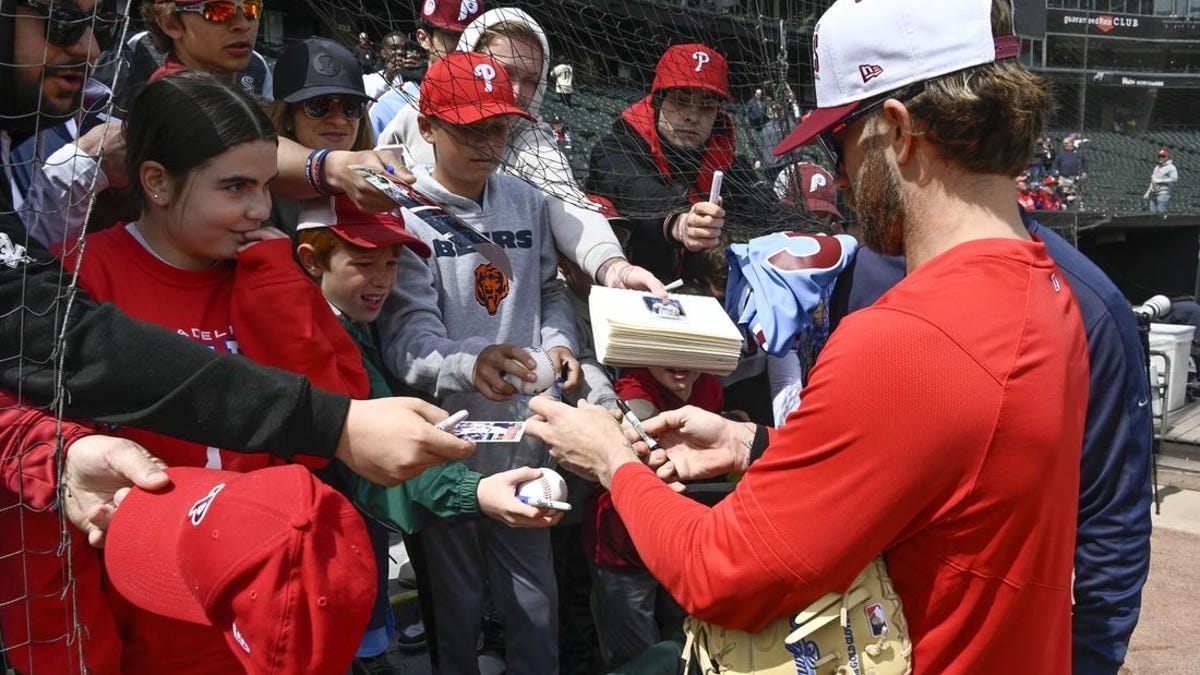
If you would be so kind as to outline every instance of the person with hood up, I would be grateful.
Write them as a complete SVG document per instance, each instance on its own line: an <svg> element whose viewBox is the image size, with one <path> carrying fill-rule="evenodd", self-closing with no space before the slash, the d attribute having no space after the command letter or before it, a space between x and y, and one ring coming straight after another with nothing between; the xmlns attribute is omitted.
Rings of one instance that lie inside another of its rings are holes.
<svg viewBox="0 0 1200 675"><path fill-rule="evenodd" d="M748 161L736 157L733 119L719 108L722 101L729 100L727 62L722 54L703 44L672 45L658 61L651 93L626 109L608 134L593 147L586 192L609 199L618 213L627 219L632 231L629 246L631 262L645 267L660 278L676 278L681 268L682 254L719 246L727 218L768 231L786 228L789 209L779 202L770 186L760 180ZM725 173L720 197L709 200L716 170Z"/></svg>
<svg viewBox="0 0 1200 675"><path fill-rule="evenodd" d="M559 146L554 130L540 116L549 75L549 43L541 26L526 12L513 8L499 8L486 12L468 26L459 41L458 50L484 52L502 64L512 81L517 105L528 112L534 119L518 119L511 133L500 171L521 178L549 195L550 221L557 249L591 278L605 286L642 289L662 295L666 293L658 277L647 270L629 263L606 217L595 208L580 189L567 160Z"/></svg>

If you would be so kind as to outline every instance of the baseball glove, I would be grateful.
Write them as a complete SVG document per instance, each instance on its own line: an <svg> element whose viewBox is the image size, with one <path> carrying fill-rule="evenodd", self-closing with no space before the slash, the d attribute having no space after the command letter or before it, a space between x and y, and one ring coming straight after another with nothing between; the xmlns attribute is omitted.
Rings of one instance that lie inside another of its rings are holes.
<svg viewBox="0 0 1200 675"><path fill-rule="evenodd" d="M894 589L882 558L876 558L858 576L844 594L830 593L810 605L794 617L780 617L755 634L722 628L689 617L685 622L686 641L685 645L686 673L754 675L908 675L911 671L911 643L900 599Z"/></svg>

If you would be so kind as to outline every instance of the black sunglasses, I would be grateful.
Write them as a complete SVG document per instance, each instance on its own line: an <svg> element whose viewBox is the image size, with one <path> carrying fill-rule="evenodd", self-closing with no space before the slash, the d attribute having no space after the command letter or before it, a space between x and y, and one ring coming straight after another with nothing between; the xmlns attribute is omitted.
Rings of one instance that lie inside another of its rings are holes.
<svg viewBox="0 0 1200 675"><path fill-rule="evenodd" d="M86 31L90 27L97 43L102 50L112 47L123 16L116 11L103 11L85 12L72 5L40 0L21 0L22 5L39 13L47 24L45 39L51 45L61 48L68 48L78 43L83 37Z"/></svg>
<svg viewBox="0 0 1200 675"><path fill-rule="evenodd" d="M362 117L368 105L368 100L362 97L348 96L321 96L308 99L302 102L302 107L306 115L313 119L320 119L326 117L330 112L332 103L336 100L343 116L351 120L357 120Z"/></svg>
<svg viewBox="0 0 1200 675"><path fill-rule="evenodd" d="M836 174L840 170L844 155L844 145L836 136L856 121L880 109L888 99L896 99L905 104L924 91L924 84L920 83L903 87L886 93L859 108L824 132L818 135L816 139L818 144L825 153L831 164L832 171Z"/></svg>

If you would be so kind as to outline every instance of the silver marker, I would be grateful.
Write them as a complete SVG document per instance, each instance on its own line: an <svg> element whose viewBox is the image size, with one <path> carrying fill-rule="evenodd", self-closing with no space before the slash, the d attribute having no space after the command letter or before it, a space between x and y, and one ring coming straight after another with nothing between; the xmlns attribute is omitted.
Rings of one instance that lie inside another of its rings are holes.
<svg viewBox="0 0 1200 675"><path fill-rule="evenodd" d="M652 451L657 449L658 445L657 441L648 435L641 422L625 402L618 398L617 403L622 412L624 417L635 430Z"/></svg>
<svg viewBox="0 0 1200 675"><path fill-rule="evenodd" d="M708 201L712 203L718 203L723 180L723 172L719 170L713 171L713 174L709 197Z"/></svg>
<svg viewBox="0 0 1200 675"><path fill-rule="evenodd" d="M437 429L447 431L451 430L456 425L467 418L469 414L467 410L459 410L433 426Z"/></svg>

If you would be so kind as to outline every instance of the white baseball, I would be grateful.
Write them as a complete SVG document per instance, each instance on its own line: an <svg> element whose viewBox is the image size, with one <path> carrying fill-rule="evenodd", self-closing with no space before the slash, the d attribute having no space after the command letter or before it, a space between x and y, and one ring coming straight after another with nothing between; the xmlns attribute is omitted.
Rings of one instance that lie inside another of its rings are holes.
<svg viewBox="0 0 1200 675"><path fill-rule="evenodd" d="M534 371L537 380L533 382L522 380L511 374L505 373L502 377L517 389L520 393L528 395L535 395L547 390L552 386L558 376L558 369L548 353L537 347L527 347L523 350L531 355L536 363Z"/></svg>
<svg viewBox="0 0 1200 675"><path fill-rule="evenodd" d="M522 496L563 502L567 501L568 490L564 478L554 470L547 468L541 468L542 474L539 478L521 483L517 489L517 495Z"/></svg>

